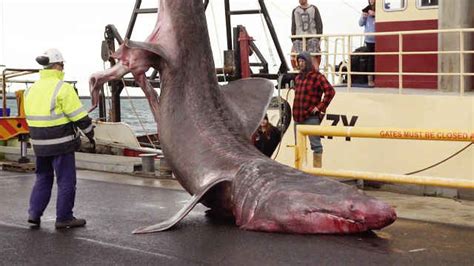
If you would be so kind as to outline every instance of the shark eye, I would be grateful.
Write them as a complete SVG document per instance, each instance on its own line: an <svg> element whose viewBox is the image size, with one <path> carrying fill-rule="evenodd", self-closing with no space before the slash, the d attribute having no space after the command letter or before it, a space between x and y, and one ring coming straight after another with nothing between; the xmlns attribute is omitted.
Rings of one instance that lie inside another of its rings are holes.
<svg viewBox="0 0 474 266"><path fill-rule="evenodd" d="M349 210L353 211L354 209L354 205L352 204L349 205Z"/></svg>

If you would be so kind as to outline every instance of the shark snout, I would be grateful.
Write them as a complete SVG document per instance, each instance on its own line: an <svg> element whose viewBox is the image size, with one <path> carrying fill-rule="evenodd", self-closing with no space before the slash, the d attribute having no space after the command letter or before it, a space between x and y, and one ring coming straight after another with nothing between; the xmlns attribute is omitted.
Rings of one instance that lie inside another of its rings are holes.
<svg viewBox="0 0 474 266"><path fill-rule="evenodd" d="M387 226L391 224L396 220L397 216L394 209L389 205L381 201L376 200L372 199L367 202L363 206L359 206L354 212L356 212L357 216L361 218L364 222L365 226L368 230L375 230L380 229Z"/></svg>

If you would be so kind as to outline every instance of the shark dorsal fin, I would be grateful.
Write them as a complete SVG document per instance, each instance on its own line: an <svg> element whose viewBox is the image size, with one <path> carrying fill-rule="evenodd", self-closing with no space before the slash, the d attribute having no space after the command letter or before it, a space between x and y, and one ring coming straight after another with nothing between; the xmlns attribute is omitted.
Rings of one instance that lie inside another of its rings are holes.
<svg viewBox="0 0 474 266"><path fill-rule="evenodd" d="M263 118L272 96L273 95L274 85L271 81L261 78L250 78L246 79L243 79L231 82L221 87L227 103L231 108L234 113L243 124L245 136L250 137L258 127L260 122Z"/></svg>

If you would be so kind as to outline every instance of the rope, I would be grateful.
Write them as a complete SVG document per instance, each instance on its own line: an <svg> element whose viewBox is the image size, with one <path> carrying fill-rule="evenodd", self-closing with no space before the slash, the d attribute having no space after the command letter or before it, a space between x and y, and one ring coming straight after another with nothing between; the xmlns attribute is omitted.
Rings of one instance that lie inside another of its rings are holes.
<svg viewBox="0 0 474 266"><path fill-rule="evenodd" d="M124 79L122 78L121 80L123 84L126 93L131 106L134 113L138 121L148 140L154 149L157 149L154 143L151 139L143 123L138 115L138 113L129 94L128 90L125 83ZM112 102L110 95L106 95L111 92L111 87L108 82L107 88L108 86L108 90L105 90L104 97L109 100L107 101L109 106L108 110L111 110ZM106 63L104 60L103 64L103 68L105 71L106 67Z"/></svg>
<svg viewBox="0 0 474 266"><path fill-rule="evenodd" d="M278 5L274 3L274 2L270 0L269 3L277 10L286 17L289 18L291 18L291 12L288 12L288 10L282 8Z"/></svg>
<svg viewBox="0 0 474 266"><path fill-rule="evenodd" d="M352 10L359 15L363 12L359 9L358 9L352 5L348 3L348 2L344 0L343 3L343 4L347 6Z"/></svg>
<svg viewBox="0 0 474 266"><path fill-rule="evenodd" d="M464 147L460 150L456 152L450 156L443 160L442 160L439 162L427 167L419 170L407 173L404 175L411 175L415 174L428 170L437 166L449 160L458 155L462 152L468 148L472 145L474 144L474 142L471 142L471 143Z"/></svg>
<svg viewBox="0 0 474 266"><path fill-rule="evenodd" d="M277 151L274 157L273 158L275 161L279 154L283 140L284 133L283 130L280 130L280 140L279 144L277 148ZM289 88L288 87L287 93L284 99L287 103L288 101L289 93L291 89ZM284 118L283 117L283 113L281 109L280 110L280 119ZM281 82L279 82L278 87L279 90L281 90Z"/></svg>
<svg viewBox="0 0 474 266"><path fill-rule="evenodd" d="M112 104L112 102L111 98L109 94L111 93L111 87L108 81L107 83L107 88L108 89L104 90L104 96L106 100L106 105L108 102L108 108L106 108L107 111L108 109L110 113L111 110ZM106 64L104 60L103 65L103 69L105 70L106 68ZM99 119L103 119L107 120L107 117L101 118L103 117L99 117ZM110 114L109 115L110 117Z"/></svg>
<svg viewBox="0 0 474 266"><path fill-rule="evenodd" d="M269 53L271 59L273 64L272 65L273 67L277 66L275 57L273 52L272 45L270 42L269 38L268 34L269 35L267 27L266 27L264 19L263 14L260 14L261 21L263 29L264 29L264 33L267 44L268 49Z"/></svg>
<svg viewBox="0 0 474 266"><path fill-rule="evenodd" d="M121 80L122 82L129 101L133 111L138 121L148 140L155 150L156 149L157 149L150 137L148 133L148 132L144 126L144 125L137 112L132 100L130 96L124 80L123 77Z"/></svg>
<svg viewBox="0 0 474 266"><path fill-rule="evenodd" d="M213 2L211 0L209 3L211 7L211 11L214 24L214 28L216 35L216 37L217 41L216 41L219 53L219 58L222 64L222 73L224 78L224 82L226 82L225 65L224 61L222 57L222 52L219 40L220 40L218 28L217 30L217 26L216 21L215 17L216 18L214 10ZM217 74L219 74L218 72Z"/></svg>

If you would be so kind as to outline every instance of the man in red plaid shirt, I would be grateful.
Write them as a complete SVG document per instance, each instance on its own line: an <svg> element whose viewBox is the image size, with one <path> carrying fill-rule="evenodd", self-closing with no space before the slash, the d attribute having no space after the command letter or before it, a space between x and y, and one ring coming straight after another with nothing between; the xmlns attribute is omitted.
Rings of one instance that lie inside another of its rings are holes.
<svg viewBox="0 0 474 266"><path fill-rule="evenodd" d="M295 124L295 132L297 124L316 125L320 125L322 118L323 118L327 108L335 95L335 90L327 80L325 76L315 69L312 63L311 56L308 52L302 52L297 57L300 72L295 79L295 95L293 105L293 117ZM319 136L309 136L312 152L313 150L313 167L322 167L322 157L323 147Z"/></svg>

